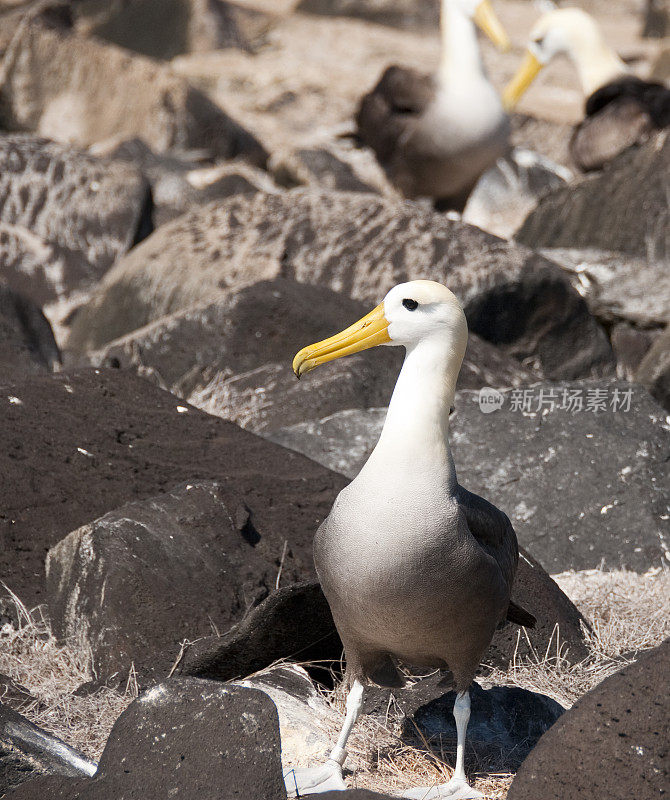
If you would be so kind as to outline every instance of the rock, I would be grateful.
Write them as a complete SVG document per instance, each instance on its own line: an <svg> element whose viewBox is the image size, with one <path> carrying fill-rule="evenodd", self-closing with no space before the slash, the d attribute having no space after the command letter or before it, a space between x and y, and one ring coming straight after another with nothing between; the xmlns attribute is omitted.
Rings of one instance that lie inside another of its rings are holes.
<svg viewBox="0 0 670 800"><path fill-rule="evenodd" d="M567 797L586 800L596 797L634 797L643 800L660 797L666 792L668 783L668 765L667 752L669 708L667 692L663 691L670 666L670 641L640 656L639 660L606 679L580 699L541 739L522 765L508 793L509 800L562 799Z"/></svg>
<svg viewBox="0 0 670 800"><path fill-rule="evenodd" d="M469 197L462 216L463 221L505 238L511 237L542 196L552 190L565 185L572 177L570 170L528 149L514 148L507 156L501 159L481 176Z"/></svg>
<svg viewBox="0 0 670 800"><path fill-rule="evenodd" d="M135 375L120 370L83 370L71 373L0 380L0 404L3 421L0 431L0 481L14 487L0 505L0 536L4 544L0 554L0 571L6 584L30 607L45 601L43 567L46 551L69 533L129 501L147 498L168 490L180 481L217 480L233 493L239 492L253 511L252 526L258 531L281 530L284 539L308 541L346 481L308 460L246 432L232 424L200 412Z"/></svg>
<svg viewBox="0 0 670 800"><path fill-rule="evenodd" d="M306 344L324 339L362 317L369 309L367 305L327 289L279 278L223 292L214 304L169 315L112 343L90 357L94 364L133 368L157 381L160 385L205 410L231 420L254 431L264 433L304 420L321 418L345 408L377 406L389 401L403 357L399 349L387 348L341 360L299 382L290 367L294 354ZM472 335L459 386L478 389L485 385L513 386L539 378L492 345Z"/></svg>
<svg viewBox="0 0 670 800"><path fill-rule="evenodd" d="M279 185L289 188L302 185L314 186L324 190L371 193L375 191L375 187L363 181L356 173L354 167L339 157L333 150L326 147L306 147L282 153L274 154L269 163L269 169Z"/></svg>
<svg viewBox="0 0 670 800"><path fill-rule="evenodd" d="M608 327L620 321L625 321L640 327L657 327L670 321L670 279L666 262L658 262L602 250L569 248L546 248L541 251L544 256L559 264L570 277L574 287L584 296L592 313Z"/></svg>
<svg viewBox="0 0 670 800"><path fill-rule="evenodd" d="M342 645L320 585L315 582L288 586L273 592L257 606L251 609L239 623L221 636L210 636L187 644L176 662L174 674L226 681L246 676L260 671L279 661L297 659L301 662L315 664L311 667L312 673L319 673L319 662L326 674L331 663L341 659Z"/></svg>
<svg viewBox="0 0 670 800"><path fill-rule="evenodd" d="M459 480L464 487L485 497L508 514L521 544L529 550L551 574L570 569L625 568L641 572L665 563L668 557L668 491L665 464L670 444L666 414L641 387L615 381L543 384L501 393L502 408L486 415L479 409L479 392L458 391L450 424L450 439ZM272 440L352 477L357 473L378 440L385 414L385 409L343 411L320 421L295 425L273 433ZM528 403L530 412L521 411Z"/></svg>
<svg viewBox="0 0 670 800"><path fill-rule="evenodd" d="M151 688L139 696L116 721L101 757L98 771L93 780L81 781L52 780L25 784L15 795L16 800L31 800L37 796L53 798L57 800L115 800L119 798L142 798L146 800L163 800L169 797L187 797L202 800L229 800L242 797L284 800L285 794L280 757L279 731L276 711L271 700L262 692L244 687L226 687L215 682L192 679L172 679Z"/></svg>
<svg viewBox="0 0 670 800"><path fill-rule="evenodd" d="M141 139L134 138L111 149L102 147L92 148L96 153L104 150L112 159L131 163L140 168L151 185L154 225L158 227L199 205L238 194L251 194L261 191L270 192L278 190L264 171L240 161L218 163L214 165L203 165L196 154L173 153L163 154L154 153Z"/></svg>
<svg viewBox="0 0 670 800"><path fill-rule="evenodd" d="M49 372L60 368L61 360L60 353L55 341L50 324L36 305L0 281L0 371L9 375L19 372Z"/></svg>
<svg viewBox="0 0 670 800"><path fill-rule="evenodd" d="M518 359L532 359L548 376L583 375L612 372L613 358L605 335L558 267L526 250L411 203L402 203L358 193L324 193L296 190L281 194L261 194L214 203L166 225L126 257L108 275L93 299L81 310L74 321L69 346L79 350L94 349L167 314L212 301L228 288L280 276L303 283L318 284L376 305L396 282L421 277L447 282L463 302L471 330Z"/></svg>
<svg viewBox="0 0 670 800"><path fill-rule="evenodd" d="M96 0L80 0L75 8L78 19L78 26L84 33L98 37L119 46L156 59L170 59L181 54L231 47L251 51L263 43L274 19L260 11L223 0L138 0L120 5L112 4L101 12L100 5Z"/></svg>
<svg viewBox="0 0 670 800"><path fill-rule="evenodd" d="M666 176L670 170L670 135L666 130L651 139L641 147L629 149L605 166L602 172L551 192L540 201L516 234L516 240L533 248L593 248L619 252L656 262L670 258L667 240L667 231L670 224L670 212L667 201Z"/></svg>
<svg viewBox="0 0 670 800"><path fill-rule="evenodd" d="M118 258L152 230L149 186L137 169L125 164L113 164L71 147L30 136L16 134L0 136L0 275L10 286L41 306L54 303L91 287Z"/></svg>
<svg viewBox="0 0 670 800"><path fill-rule="evenodd" d="M617 362L617 377L630 381L635 381L635 376L644 357L659 334L658 330L647 330L635 327L626 322L617 322L610 331L610 339Z"/></svg>
<svg viewBox="0 0 670 800"><path fill-rule="evenodd" d="M641 387L614 380L556 384L541 384L529 389L503 392L503 407L493 413L481 414L477 393L459 393L451 420L451 443L460 482L470 490L488 497L511 518L521 545L528 549L550 573L599 567L607 569L625 568L641 572L668 562L668 507L667 462L670 445L669 427L664 412ZM530 404L530 413L519 410L527 400ZM592 411L604 402L605 410ZM581 397L582 411L577 409Z"/></svg>
<svg viewBox="0 0 670 800"><path fill-rule="evenodd" d="M110 44L78 34L64 26L52 28L36 17L19 26L1 62L3 73L3 92L0 107L0 126L8 130L31 131L58 141L67 141L84 147L108 139L119 141L139 136L154 150L161 153L172 148L203 149L212 157L229 158L242 157L257 165L264 165L267 154L257 140L204 95L163 65Z"/></svg>
<svg viewBox="0 0 670 800"><path fill-rule="evenodd" d="M314 576L311 530L298 531L268 528L257 522L257 502L245 492L210 481L196 481L178 486L163 495L128 504L76 530L49 550L46 561L48 603L54 632L63 641L75 642L81 650L91 653L95 675L104 678L114 674L126 675L133 664L140 683L147 686L148 676L159 679L167 674L179 654L179 642L196 640L215 631L226 631L269 594L279 577L289 584Z"/></svg>
<svg viewBox="0 0 670 800"><path fill-rule="evenodd" d="M666 410L670 412L670 326L661 335L657 337L642 361L636 374L636 380L646 386L652 395Z"/></svg>
<svg viewBox="0 0 670 800"><path fill-rule="evenodd" d="M662 39L666 36L670 35L670 9L667 0L647 0L646 5L642 35L645 37L652 38Z"/></svg>
<svg viewBox="0 0 670 800"><path fill-rule="evenodd" d="M37 727L21 715L4 704L0 702L0 791L3 795L6 791L19 785L38 775L49 774L69 776L92 775L95 771L95 765L62 741Z"/></svg>
<svg viewBox="0 0 670 800"><path fill-rule="evenodd" d="M467 729L469 747L474 747L480 757L484 753L495 755L504 752L507 770L515 771L540 738L560 717L564 711L563 707L548 696L513 686L496 686L486 689L474 682L470 690L471 702L471 714ZM427 741L456 741L457 735L453 711L456 692L451 691L422 706L404 724L404 735L415 738L417 728Z"/></svg>
<svg viewBox="0 0 670 800"><path fill-rule="evenodd" d="M316 14L332 16L346 16L357 17L378 23L402 28L421 27L432 28L437 27L439 20L439 0L301 0L296 8L301 11Z"/></svg>

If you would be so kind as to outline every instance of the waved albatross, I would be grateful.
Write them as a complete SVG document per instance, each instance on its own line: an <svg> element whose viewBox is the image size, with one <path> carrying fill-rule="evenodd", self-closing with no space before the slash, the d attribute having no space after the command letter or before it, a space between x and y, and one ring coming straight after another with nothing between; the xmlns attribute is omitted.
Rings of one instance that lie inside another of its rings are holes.
<svg viewBox="0 0 670 800"><path fill-rule="evenodd" d="M624 63L607 44L595 20L586 12L577 8L563 8L550 11L541 17L532 29L525 57L516 74L504 90L503 99L505 107L510 110L515 106L541 69L559 54L564 54L572 61L577 71L585 98L585 118L574 130L570 143L570 155L575 164L584 171L598 170L629 146L643 143L656 131L670 126L670 89L659 83L643 80L631 74Z"/></svg>
<svg viewBox="0 0 670 800"><path fill-rule="evenodd" d="M441 62L435 75L426 75L409 68L391 66L384 73L376 86L362 98L356 117L357 134L360 141L372 148L389 178L407 198L427 197L434 199L439 209L462 211L479 177L508 151L509 123L496 90L489 80L483 67L474 22L502 49L509 48L509 41L488 0L442 0L440 25L442 42Z"/></svg>
<svg viewBox="0 0 670 800"><path fill-rule="evenodd" d="M445 785L411 790L404 796L418 798L471 798L483 796L467 784L464 768L465 733L470 713L469 686L498 625L506 619L532 627L535 618L509 599L518 561L517 537L507 516L485 500L459 486L448 442L449 413L467 342L467 323L457 299L445 286L421 279L393 287L376 309L339 334L300 350L292 365L297 377L328 361L379 345L403 345L407 350L378 443L357 477L339 494L330 513L316 533L313 547L316 569L345 649L348 693L344 726L326 765L285 771L286 790L293 796L346 788L342 776L346 742L361 710L365 682L394 687L404 684L396 662L422 667L450 669L458 693L454 708L458 736L456 769L451 780Z"/></svg>

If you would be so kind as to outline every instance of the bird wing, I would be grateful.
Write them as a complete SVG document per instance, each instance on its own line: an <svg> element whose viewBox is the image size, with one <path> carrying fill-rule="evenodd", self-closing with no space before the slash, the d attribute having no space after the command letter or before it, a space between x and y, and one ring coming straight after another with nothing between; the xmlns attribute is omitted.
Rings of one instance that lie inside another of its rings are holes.
<svg viewBox="0 0 670 800"><path fill-rule="evenodd" d="M373 149L382 163L392 157L398 141L408 128L425 110L434 96L434 83L432 77L411 69L397 66L392 66L386 69L376 86L362 98L356 116L357 131L359 140Z"/></svg>
<svg viewBox="0 0 670 800"><path fill-rule="evenodd" d="M485 499L465 489L459 485L456 492L456 497L460 510L464 515L470 532L484 550L492 556L498 563L510 591L514 580L519 556L517 538L512 525L507 515ZM510 600L506 616L507 620L526 627L533 627L536 621L535 617L516 603Z"/></svg>

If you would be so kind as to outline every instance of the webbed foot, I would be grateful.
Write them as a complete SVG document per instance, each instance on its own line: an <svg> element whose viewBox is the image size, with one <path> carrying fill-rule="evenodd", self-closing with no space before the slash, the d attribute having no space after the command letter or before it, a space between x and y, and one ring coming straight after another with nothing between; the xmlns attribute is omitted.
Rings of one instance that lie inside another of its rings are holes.
<svg viewBox="0 0 670 800"><path fill-rule="evenodd" d="M402 795L403 798L408 798L412 800L474 800L477 798L484 798L483 794L469 785L466 780L459 778L452 778L448 783L442 784L437 784L430 787L419 787L407 790Z"/></svg>
<svg viewBox="0 0 670 800"><path fill-rule="evenodd" d="M324 765L310 768L289 768L284 770L284 777L287 794L290 798L300 797L306 795L338 790L345 790L346 786L343 780L341 765L330 758Z"/></svg>

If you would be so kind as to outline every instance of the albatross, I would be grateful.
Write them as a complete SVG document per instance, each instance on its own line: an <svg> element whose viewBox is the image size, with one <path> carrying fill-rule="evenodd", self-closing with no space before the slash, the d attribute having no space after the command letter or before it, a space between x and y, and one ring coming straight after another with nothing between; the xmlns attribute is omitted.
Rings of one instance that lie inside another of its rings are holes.
<svg viewBox="0 0 670 800"><path fill-rule="evenodd" d="M503 92L503 102L508 111L513 109L543 67L560 54L566 55L576 68L585 98L585 118L574 130L570 143L570 155L575 164L584 171L598 170L629 146L642 143L656 131L670 126L670 89L659 83L643 80L631 74L622 60L607 44L595 20L580 8L561 8L546 12L532 28L525 56L516 73Z"/></svg>
<svg viewBox="0 0 670 800"><path fill-rule="evenodd" d="M508 517L489 502L459 486L448 440L449 415L468 338L466 319L458 300L447 287L433 281L417 280L395 286L374 310L339 334L298 351L292 366L298 377L331 360L380 345L404 345L406 353L378 443L357 477L340 492L329 515L316 532L314 543L315 566L345 650L347 695L345 723L325 765L285 771L286 791L293 796L346 788L342 774L348 737L360 713L367 683L396 688L404 683L398 664L451 670L457 694L453 712L457 728L457 755L454 775L447 784L411 790L403 796L414 798L475 798L483 795L468 784L464 770L465 735L470 713L469 686L498 625L507 620L532 627L536 619L510 599L518 558L517 538Z"/></svg>
<svg viewBox="0 0 670 800"><path fill-rule="evenodd" d="M435 75L427 75L408 68L392 65L384 73L376 86L362 98L356 117L357 134L360 141L372 148L390 180L409 198L433 198L440 209L462 211L478 178L508 150L509 124L498 94L486 75L478 46L475 23L502 49L509 49L509 39L494 13L489 0L442 0L440 21L442 44L441 62Z"/></svg>

